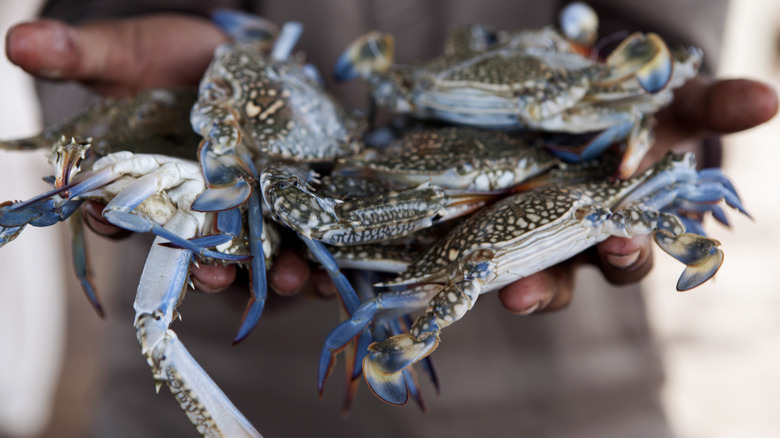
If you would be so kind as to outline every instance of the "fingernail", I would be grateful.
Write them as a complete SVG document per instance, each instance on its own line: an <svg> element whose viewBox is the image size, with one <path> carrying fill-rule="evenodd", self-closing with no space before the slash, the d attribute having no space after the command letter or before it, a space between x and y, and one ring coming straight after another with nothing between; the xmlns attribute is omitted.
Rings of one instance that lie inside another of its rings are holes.
<svg viewBox="0 0 780 438"><path fill-rule="evenodd" d="M616 268L625 269L635 264L639 258L642 250L637 250L633 252L628 254L622 254L606 253L605 255L607 263Z"/></svg>
<svg viewBox="0 0 780 438"><path fill-rule="evenodd" d="M75 44L73 31L69 26L62 22L50 20L41 20L34 22L22 23L9 30L7 37L7 52L10 60L27 71L47 79L61 79L66 77L68 72L73 69L78 55Z"/></svg>
<svg viewBox="0 0 780 438"><path fill-rule="evenodd" d="M516 313L519 315L527 315L531 314L537 310L540 306L540 302L537 302L532 305Z"/></svg>

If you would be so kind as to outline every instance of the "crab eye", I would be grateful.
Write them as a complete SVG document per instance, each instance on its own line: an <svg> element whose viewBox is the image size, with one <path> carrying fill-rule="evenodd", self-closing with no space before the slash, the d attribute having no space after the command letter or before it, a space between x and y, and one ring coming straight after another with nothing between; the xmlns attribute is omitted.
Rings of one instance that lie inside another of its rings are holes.
<svg viewBox="0 0 780 438"><path fill-rule="evenodd" d="M464 174L468 174L474 171L474 166L470 163L464 163L456 167L456 169L457 173L462 175Z"/></svg>
<svg viewBox="0 0 780 438"><path fill-rule="evenodd" d="M479 30L480 36L486 48L488 48L498 43L499 39L497 30L487 26L479 26Z"/></svg>
<svg viewBox="0 0 780 438"><path fill-rule="evenodd" d="M201 91L201 95L206 95L210 99L218 100L229 96L233 94L233 88L230 82L226 80L222 79L214 79L206 84Z"/></svg>

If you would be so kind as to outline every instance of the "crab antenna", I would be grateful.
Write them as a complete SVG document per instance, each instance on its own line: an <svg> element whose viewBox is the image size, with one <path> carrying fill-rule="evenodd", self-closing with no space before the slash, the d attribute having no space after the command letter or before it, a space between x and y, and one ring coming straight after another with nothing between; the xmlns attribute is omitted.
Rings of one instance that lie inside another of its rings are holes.
<svg viewBox="0 0 780 438"><path fill-rule="evenodd" d="M283 26L280 34L272 49L271 56L273 59L281 61L288 58L299 38L303 30L303 27L301 23L292 21L293 22L286 22Z"/></svg>

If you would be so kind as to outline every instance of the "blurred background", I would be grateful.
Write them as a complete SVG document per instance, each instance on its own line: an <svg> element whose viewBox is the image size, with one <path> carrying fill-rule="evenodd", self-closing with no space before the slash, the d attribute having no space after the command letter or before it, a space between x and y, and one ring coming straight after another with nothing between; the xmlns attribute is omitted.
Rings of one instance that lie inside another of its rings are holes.
<svg viewBox="0 0 780 438"><path fill-rule="evenodd" d="M778 291L780 232L776 226L780 221L780 173L777 167L780 160L780 118L746 133L725 137L725 172L732 178L755 221L732 215L733 231L709 223L711 232L722 242L727 260L714 280L688 293L675 293L671 287L682 267L658 251L655 268L643 284L652 327L662 351L666 374L663 399L670 422L680 438L752 436L757 437L776 437L780 426L777 409L780 404L780 298ZM65 302L73 300L87 318L96 320L90 327L99 330L100 325L82 296L65 296L66 282L73 284L68 262L66 226L28 231L0 252L0 436L35 436L45 429L52 415L58 385L67 385L68 366L89 367L92 359L87 350L97 333L66 333L66 320L75 316ZM731 2L719 76L760 79L780 89L780 3L775 0L743 0ZM33 134L39 130L39 111L30 79L3 58L0 62L0 138L11 138ZM49 172L41 153L0 153L0 199L25 199L45 189L39 178ZM39 2L2 0L0 4L0 33L4 34L9 25L35 16ZM66 345L70 356L79 356L79 364L62 362ZM48 267L41 276L40 266ZM85 351L75 355L73 348Z"/></svg>
<svg viewBox="0 0 780 438"><path fill-rule="evenodd" d="M780 118L775 117L771 122L749 131L724 137L724 171L734 181L754 221L731 214L733 230L725 230L710 221L708 230L722 242L725 258L724 265L712 282L687 293L670 293L667 286L680 270L679 265L658 251L655 268L643 283L651 324L661 347L666 374L663 398L667 413L674 429L684 438L713 437L777 437L780 430L780 374L780 291L778 279L780 258L775 250L780 243L780 174L775 167L780 157ZM732 0L728 16L721 63L718 75L722 77L742 77L763 80L780 90L780 2L773 0Z"/></svg>

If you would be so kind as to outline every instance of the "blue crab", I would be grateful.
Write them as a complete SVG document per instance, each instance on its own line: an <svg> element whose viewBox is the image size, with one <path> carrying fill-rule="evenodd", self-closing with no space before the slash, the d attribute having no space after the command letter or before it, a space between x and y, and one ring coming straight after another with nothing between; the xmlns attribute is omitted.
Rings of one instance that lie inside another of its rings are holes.
<svg viewBox="0 0 780 438"><path fill-rule="evenodd" d="M66 219L78 223L78 208L86 199L107 203L102 214L111 222L135 231L150 231L156 234L140 279L135 301L135 326L142 351L152 370L158 390L163 383L167 385L199 432L205 436L260 436L257 432L193 358L169 327L177 314L176 309L187 288L190 267L196 254L202 259L216 258L231 263L248 263L251 231L236 231L238 236L219 248L227 253L202 249L186 240L211 235L214 214L193 211L189 207L197 196L206 190L205 182L197 162L164 155L120 151L87 160L87 170L81 171L81 165L91 145L85 141L68 140L63 137L52 149L55 190L25 202L3 204L0 208L0 223L3 227L4 244L13 239L25 225L46 226ZM90 280L80 224L73 240L78 275L97 311L102 312ZM260 238L269 258L279 241L271 227ZM167 246L172 241L187 248Z"/></svg>
<svg viewBox="0 0 780 438"><path fill-rule="evenodd" d="M559 16L559 28L548 26L536 29L524 29L510 32L499 30L485 24L457 25L450 28L445 41L445 55L450 56L472 55L501 46L509 46L515 48L528 48L533 47L581 54L587 56L591 54L598 35L599 18L590 6L581 2L573 2L561 9Z"/></svg>
<svg viewBox="0 0 780 438"><path fill-rule="evenodd" d="M508 189L559 164L558 160L541 149L497 131L489 131L460 127L450 127L409 132L382 151L370 150L360 155L341 159L329 177L312 183L293 174L283 178L267 176L261 179L264 199L273 218L302 234L332 245L356 245L390 240L469 213L500 196ZM335 189L327 189L335 180L341 184Z"/></svg>
<svg viewBox="0 0 780 438"><path fill-rule="evenodd" d="M373 32L359 38L344 52L336 63L335 76L343 81L359 76L368 82L374 102L395 112L408 113L414 116L488 128L540 130L546 132L579 134L599 132L581 152L573 153L561 148L555 148L562 158L573 160L590 160L615 141L626 140L628 147L619 175L624 178L632 174L650 144L651 115L672 100L672 91L697 74L702 52L695 48L685 48L672 52L659 35L637 33L627 37L603 62L584 56L570 44L563 44L568 35L586 41L592 40L594 15L577 9L563 16L565 32L546 30L520 32L500 43L479 45L472 42L468 49L452 49L449 53L419 65L393 65L394 42L391 35ZM476 32L477 42L484 33ZM466 35L474 35L473 27ZM460 48L464 43L452 44Z"/></svg>
<svg viewBox="0 0 780 438"><path fill-rule="evenodd" d="M101 100L62 122L45 129L41 134L29 138L0 142L0 147L12 150L50 149L49 159L55 170L55 176L48 181L54 186L54 190L23 203L4 203L0 210L0 222L3 226L1 243L5 244L17 237L26 225L47 226L69 218L74 237L74 257L77 274L90 301L100 315L104 314L87 273L86 253L83 247L82 227L78 210L84 200L68 200L68 189L74 176L84 167L91 170L95 160L114 151L126 150L135 153L149 153L164 150L172 157L191 157L198 140L189 127L187 112L197 96L191 90L147 90L131 98ZM89 141L70 139L64 134L90 136Z"/></svg>
<svg viewBox="0 0 780 438"><path fill-rule="evenodd" d="M353 313L353 317L337 326L328 336L320 361L320 391L333 362L333 356L345 344L368 329L369 324L419 309L426 309L412 326L410 332L369 345L362 367L368 385L377 396L391 404L404 404L407 399L407 379L402 372L430 354L439 345L441 329L459 320L475 303L480 294L497 290L512 282L560 262L613 235L628 237L651 234L661 249L687 265L677 284L678 290L688 290L703 283L715 274L724 259L717 241L703 236L697 222L688 218L688 213L713 211L715 218L723 218L723 213L715 202L724 198L729 205L744 213L741 203L730 182L717 170L696 172L693 154L677 155L671 154L637 177L622 181L612 181L602 178L579 184L548 185L508 197L474 214L419 256L397 278L381 285L406 288L382 293L364 303Z"/></svg>
<svg viewBox="0 0 780 438"><path fill-rule="evenodd" d="M193 210L235 215L232 211L245 205L259 212L266 196L263 180L287 179L290 174L307 181L314 176L309 167L314 164L327 164L339 157L355 153L363 144L358 140L365 124L362 118L347 111L320 86L315 71L290 53L302 29L298 23L287 23L275 39L269 53L268 42L264 39L237 40L217 48L215 55L200 83L198 98L191 112L192 128L203 137L198 150L198 157L208 188L192 203ZM246 337L259 319L267 295L262 248L256 245L257 252L252 253L255 264L251 267L253 290L236 342ZM358 302L354 292L320 243L302 234L301 239L317 254L319 262L327 268L346 303L356 306ZM273 26L258 17L230 12L216 18L230 34L238 38L248 26L269 30L260 35L274 35ZM251 228L262 230L264 221L260 213L249 215ZM202 240L197 243L206 247L214 243L209 240Z"/></svg>

